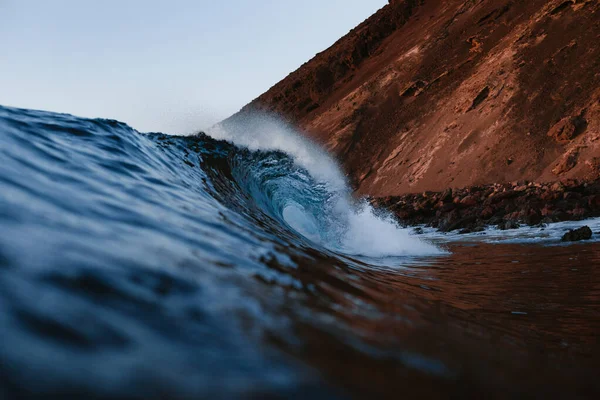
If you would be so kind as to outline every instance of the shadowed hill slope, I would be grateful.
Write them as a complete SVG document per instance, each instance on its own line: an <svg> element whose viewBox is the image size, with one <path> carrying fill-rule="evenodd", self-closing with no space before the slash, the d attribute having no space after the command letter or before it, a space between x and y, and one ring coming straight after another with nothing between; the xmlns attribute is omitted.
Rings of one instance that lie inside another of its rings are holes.
<svg viewBox="0 0 600 400"><path fill-rule="evenodd" d="M563 1L559 0L399 0L391 2L328 49L319 54L232 117L237 119L254 110L274 112L296 124L308 136L327 147L340 161L359 193L380 196L518 180L551 181L566 178L597 178L600 170L600 93L600 2L596 0Z"/></svg>

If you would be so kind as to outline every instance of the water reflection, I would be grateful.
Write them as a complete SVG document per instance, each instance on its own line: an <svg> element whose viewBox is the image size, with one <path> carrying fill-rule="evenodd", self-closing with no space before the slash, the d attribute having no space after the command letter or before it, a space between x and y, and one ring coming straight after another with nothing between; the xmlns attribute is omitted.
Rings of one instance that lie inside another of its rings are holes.
<svg viewBox="0 0 600 400"><path fill-rule="evenodd" d="M455 396L503 398L517 396L587 397L599 394L599 386L594 377L599 371L600 295L600 244L565 247L553 247L515 244L455 243L450 246L451 254L440 258L413 260L413 264L396 269L360 268L360 263L332 268L328 261L295 260L299 268L290 273L300 282L303 306L286 309L301 344L292 346L279 343L280 347L319 370L329 382L355 393L382 396Z"/></svg>

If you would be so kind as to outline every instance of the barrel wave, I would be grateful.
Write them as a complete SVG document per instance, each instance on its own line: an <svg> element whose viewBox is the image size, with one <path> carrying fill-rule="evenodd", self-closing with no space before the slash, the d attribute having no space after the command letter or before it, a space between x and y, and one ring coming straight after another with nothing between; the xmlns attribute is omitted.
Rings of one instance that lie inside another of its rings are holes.
<svg viewBox="0 0 600 400"><path fill-rule="evenodd" d="M95 393L99 396L150 397L167 392L170 398L211 395L219 397L303 390L323 394L324 387L308 366L285 354L301 344L290 327L289 301L297 303L292 314L313 326L339 327L342 322L332 320L334 299L324 300L316 284L304 279L305 274L322 275L332 288L342 283L347 300L361 295L335 275L341 271L397 268L413 257L441 254L439 249L414 237L352 195L334 160L278 120L264 116L218 126L205 134L179 137L158 133L140 133L118 121L1 107L0 112L0 320L0 377L8 396ZM318 311L301 303L312 297L325 301ZM266 345L267 338L277 338L275 345Z"/></svg>

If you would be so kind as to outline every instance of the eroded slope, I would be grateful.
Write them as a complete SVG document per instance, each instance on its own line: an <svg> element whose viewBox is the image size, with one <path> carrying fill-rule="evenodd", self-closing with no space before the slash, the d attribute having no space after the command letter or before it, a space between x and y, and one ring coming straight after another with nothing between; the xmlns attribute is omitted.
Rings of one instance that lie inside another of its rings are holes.
<svg viewBox="0 0 600 400"><path fill-rule="evenodd" d="M307 135L326 146L338 157L360 193L379 196L517 180L550 181L566 178L591 178L598 177L600 148L600 3L596 0L579 1L543 0L407 0L393 1L327 50L321 53L243 109L234 119L256 109L275 112L297 124Z"/></svg>

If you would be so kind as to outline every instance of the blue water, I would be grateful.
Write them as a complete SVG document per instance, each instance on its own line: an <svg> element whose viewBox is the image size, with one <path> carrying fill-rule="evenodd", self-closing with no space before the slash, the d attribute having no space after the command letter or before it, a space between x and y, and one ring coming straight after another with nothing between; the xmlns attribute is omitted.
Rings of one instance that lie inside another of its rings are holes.
<svg viewBox="0 0 600 400"><path fill-rule="evenodd" d="M457 266L448 250L415 238L385 215L353 198L342 173L326 154L297 135L286 125L263 117L221 126L205 134L179 137L158 133L141 133L120 122L103 119L83 119L69 115L0 107L0 395L9 398L39 398L76 396L83 398L170 398L307 397L344 398L355 390L377 393L384 383L410 386L425 383L442 393L465 376L472 380L475 368L464 368L465 349L487 345L487 339L440 351L452 335L442 329L452 313L442 312L429 296L438 279L422 271ZM451 296L445 302L458 309L462 308ZM428 334L438 338L422 344Z"/></svg>

